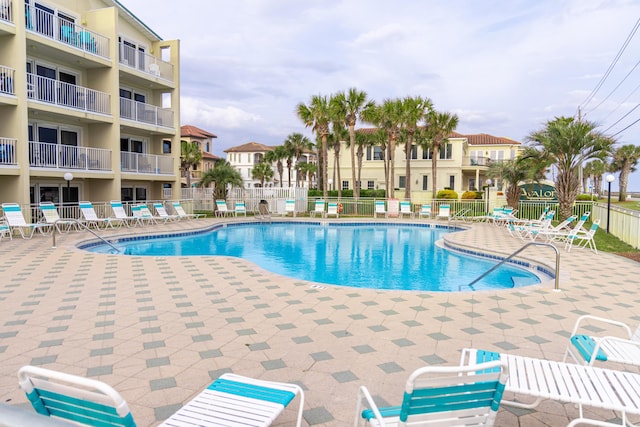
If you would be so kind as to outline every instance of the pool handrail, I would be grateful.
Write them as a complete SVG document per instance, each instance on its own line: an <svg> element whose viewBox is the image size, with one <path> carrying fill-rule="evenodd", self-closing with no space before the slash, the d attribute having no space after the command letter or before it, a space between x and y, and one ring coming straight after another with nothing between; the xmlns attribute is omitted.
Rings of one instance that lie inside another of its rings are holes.
<svg viewBox="0 0 640 427"><path fill-rule="evenodd" d="M88 231L102 241L112 248L118 253L120 253L120 250L110 242L105 239L97 234L94 230L92 230L81 220L73 218L59 218L53 222L52 240L52 248L56 248L56 237L55 239L56 224L58 221L65 222L73 221L77 224L79 228L83 228Z"/></svg>

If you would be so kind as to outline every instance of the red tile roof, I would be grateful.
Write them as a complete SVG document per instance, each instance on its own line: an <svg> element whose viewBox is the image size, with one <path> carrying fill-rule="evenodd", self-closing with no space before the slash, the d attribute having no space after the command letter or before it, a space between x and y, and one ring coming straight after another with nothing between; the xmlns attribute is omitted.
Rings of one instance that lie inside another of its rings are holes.
<svg viewBox="0 0 640 427"><path fill-rule="evenodd" d="M210 153L206 152L202 152L202 155L203 159L218 160L222 159L220 157Z"/></svg>
<svg viewBox="0 0 640 427"><path fill-rule="evenodd" d="M181 137L209 138L218 138L215 134L209 132L192 125L182 125L181 128Z"/></svg>

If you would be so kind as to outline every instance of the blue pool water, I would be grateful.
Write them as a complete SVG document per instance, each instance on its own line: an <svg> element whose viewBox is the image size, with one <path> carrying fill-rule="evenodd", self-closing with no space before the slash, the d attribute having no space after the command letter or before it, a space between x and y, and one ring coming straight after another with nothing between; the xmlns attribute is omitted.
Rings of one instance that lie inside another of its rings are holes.
<svg viewBox="0 0 640 427"><path fill-rule="evenodd" d="M269 271L291 277L315 282L363 288L438 291L449 291L509 288L540 283L539 278L527 270L508 265L503 265L470 288L466 285L495 265L494 261L456 254L434 245L448 229L405 225L336 223L329 224L281 222L271 223L230 224L209 232L192 234L181 237L146 238L120 242L116 245L128 255L171 256L217 255L237 257L248 260ZM89 248L96 253L114 251L105 244Z"/></svg>

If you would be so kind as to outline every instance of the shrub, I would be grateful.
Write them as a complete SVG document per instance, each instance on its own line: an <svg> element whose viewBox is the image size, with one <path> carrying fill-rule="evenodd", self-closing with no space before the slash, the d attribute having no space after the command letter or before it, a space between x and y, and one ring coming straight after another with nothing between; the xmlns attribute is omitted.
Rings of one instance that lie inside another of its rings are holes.
<svg viewBox="0 0 640 427"><path fill-rule="evenodd" d="M587 201L596 200L598 199L597 196L594 196L590 194L578 194L576 198L576 201Z"/></svg>
<svg viewBox="0 0 640 427"><path fill-rule="evenodd" d="M438 191L437 196L436 194L436 199L458 199L458 194L454 190L447 189Z"/></svg>
<svg viewBox="0 0 640 427"><path fill-rule="evenodd" d="M466 191L461 195L461 199L482 199L482 192L472 191Z"/></svg>

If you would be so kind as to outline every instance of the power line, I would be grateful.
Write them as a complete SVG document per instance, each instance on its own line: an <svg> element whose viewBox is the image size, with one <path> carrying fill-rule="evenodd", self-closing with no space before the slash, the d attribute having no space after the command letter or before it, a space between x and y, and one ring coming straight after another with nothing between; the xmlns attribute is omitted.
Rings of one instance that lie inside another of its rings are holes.
<svg viewBox="0 0 640 427"><path fill-rule="evenodd" d="M582 105L584 108L590 102L601 87L606 79L607 79L620 58L626 49L628 45L640 26L640 18L639 18L625 41L614 59L603 76L600 80L596 86L583 102Z"/></svg>
<svg viewBox="0 0 640 427"><path fill-rule="evenodd" d="M627 113L618 120L603 131L605 133L625 118L630 114L636 109L639 107L640 107L640 104L638 104L634 107Z"/></svg>
<svg viewBox="0 0 640 427"><path fill-rule="evenodd" d="M618 84L602 101L588 112L585 115L591 112L592 112L602 105L626 80L631 74L640 64L640 59Z"/></svg>
<svg viewBox="0 0 640 427"><path fill-rule="evenodd" d="M614 134L610 137L614 137L618 135L628 129L632 126L639 122L640 122L640 118L630 124L626 127Z"/></svg>

